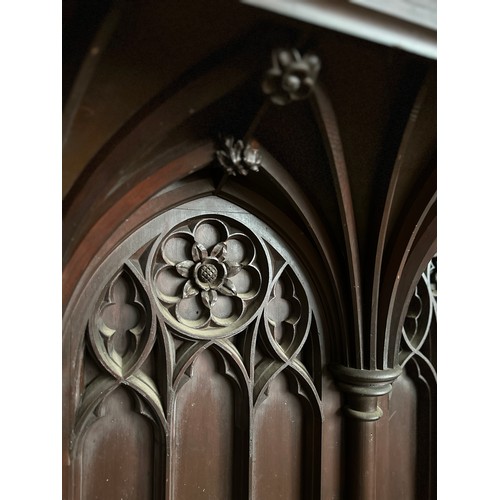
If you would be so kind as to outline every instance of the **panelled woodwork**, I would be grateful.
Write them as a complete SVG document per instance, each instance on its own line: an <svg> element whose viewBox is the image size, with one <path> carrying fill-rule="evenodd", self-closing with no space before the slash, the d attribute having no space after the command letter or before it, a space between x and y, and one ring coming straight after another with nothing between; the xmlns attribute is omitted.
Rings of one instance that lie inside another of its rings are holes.
<svg viewBox="0 0 500 500"><path fill-rule="evenodd" d="M276 498L278 486L287 483L283 498L319 497L320 493L322 460L333 466L332 450L323 446L323 398L328 399L330 408L339 404L338 390L324 374L329 362L325 332L332 323L324 312L327 301L314 281L325 281L301 264L301 257L269 226L234 203L210 196L182 204L158 215L118 245L82 291L72 325L74 339L82 344L78 370L74 373L75 425L70 459L75 463L74 498L94 498L94 491L127 492L129 498L233 498ZM289 239L299 234L299 229L284 215ZM139 468L134 461L121 464L120 456L146 457ZM317 252L310 246L299 250L312 256Z"/></svg>
<svg viewBox="0 0 500 500"><path fill-rule="evenodd" d="M63 318L63 496L69 500L311 499L415 500L436 498L437 263L436 206L435 61L288 19L228 0L201 5L116 2L106 10L84 60L67 101L64 122Z"/></svg>

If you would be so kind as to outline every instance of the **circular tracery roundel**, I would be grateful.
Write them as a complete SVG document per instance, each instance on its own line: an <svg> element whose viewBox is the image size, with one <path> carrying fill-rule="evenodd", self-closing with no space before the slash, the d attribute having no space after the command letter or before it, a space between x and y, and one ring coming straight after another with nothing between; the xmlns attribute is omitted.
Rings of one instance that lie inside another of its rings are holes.
<svg viewBox="0 0 500 500"><path fill-rule="evenodd" d="M218 338L236 334L252 320L265 297L269 279L269 260L261 241L239 222L225 218L215 218L199 217L173 229L163 237L154 257L153 278L155 294L159 308L168 324L181 334L196 338Z"/></svg>

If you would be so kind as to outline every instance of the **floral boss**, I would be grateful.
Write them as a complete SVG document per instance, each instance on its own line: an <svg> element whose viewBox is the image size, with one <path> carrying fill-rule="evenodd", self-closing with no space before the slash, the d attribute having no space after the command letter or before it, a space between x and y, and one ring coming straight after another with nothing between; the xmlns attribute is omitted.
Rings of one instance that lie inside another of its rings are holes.
<svg viewBox="0 0 500 500"><path fill-rule="evenodd" d="M174 320L174 326L185 333L206 336L201 330L208 332L231 326L232 330L245 321L249 303L258 295L261 288L262 278L256 259L257 248L253 239L239 231L231 230L228 225L217 219L201 219L190 232L186 227L171 234L161 244L161 258L157 264L155 273L156 293L162 305L162 309L167 319Z"/></svg>
<svg viewBox="0 0 500 500"><path fill-rule="evenodd" d="M239 263L226 261L227 247L226 242L217 243L213 248L209 255L207 249L200 243L195 242L192 247L192 254L193 260L186 260L176 264L175 268L180 276L188 279L185 284L183 290L183 299L196 295L201 291L201 299L204 305L209 309L216 303L219 292L226 296L236 296L237 292L236 288L230 277L234 276L240 272L241 266Z"/></svg>
<svg viewBox="0 0 500 500"><path fill-rule="evenodd" d="M272 60L273 66L266 73L262 85L263 92L270 97L271 102L278 105L284 105L290 102L307 98L316 83L321 66L320 58L313 54L307 54L303 56L295 49L278 49L272 52Z"/></svg>

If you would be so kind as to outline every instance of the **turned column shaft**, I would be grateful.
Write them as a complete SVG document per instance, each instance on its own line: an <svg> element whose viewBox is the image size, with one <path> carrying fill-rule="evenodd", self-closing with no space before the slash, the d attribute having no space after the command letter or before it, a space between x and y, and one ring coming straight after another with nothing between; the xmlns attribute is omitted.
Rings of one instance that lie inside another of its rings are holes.
<svg viewBox="0 0 500 500"><path fill-rule="evenodd" d="M376 458L375 454L376 436L376 420L363 420L347 412L347 418L346 423L346 437L347 481L349 498L353 500L375 500L375 468ZM361 411L363 407L366 412L372 411L377 409L377 398L359 397L360 401L353 401L351 396L349 406L350 410L354 406Z"/></svg>
<svg viewBox="0 0 500 500"><path fill-rule="evenodd" d="M345 448L346 452L346 495L349 500L376 500L376 429L377 421L383 414L378 405L378 397L388 393L392 390L392 382L401 374L401 369L387 370L361 370L340 366L335 368L334 372L339 388L343 391L345 398L344 409L346 416Z"/></svg>

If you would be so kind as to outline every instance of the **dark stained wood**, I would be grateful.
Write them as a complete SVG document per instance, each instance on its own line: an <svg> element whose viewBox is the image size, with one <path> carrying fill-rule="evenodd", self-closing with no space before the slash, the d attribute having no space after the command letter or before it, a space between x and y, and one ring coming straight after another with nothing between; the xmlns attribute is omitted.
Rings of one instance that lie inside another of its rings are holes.
<svg viewBox="0 0 500 500"><path fill-rule="evenodd" d="M320 494L322 443L321 397L338 398L336 387L330 382L328 391L321 388L321 373L329 359L322 336L326 322L314 281L322 282L321 274L309 284L304 269L280 235L239 207L218 197L207 196L164 211L154 198L150 209L159 210L158 216L128 234L89 278L76 302L69 302L65 341L77 347L72 354L81 363L72 377L74 398L66 413L73 420L72 455L75 464L82 462L80 447L97 423L113 426L114 422L100 418L100 411L121 386L129 387L138 404L137 411L152 421L154 444L149 451L154 458L152 497L195 498L204 491L212 498L260 495L259 488L282 489L281 481L292 472L298 483L290 491L290 496L318 498ZM276 459L284 468L279 482L271 475L266 487L261 467L268 459L266 432L275 435L278 427L287 432L276 443ZM288 237L300 234L296 226L283 215ZM193 470L198 470L197 481L192 481ZM82 496L88 495L88 488L83 484ZM194 178L192 184L195 189L200 181ZM273 388L280 388L275 401ZM281 413L288 404L290 413ZM207 454L215 457L207 464Z"/></svg>
<svg viewBox="0 0 500 500"><path fill-rule="evenodd" d="M154 488L154 435L148 420L136 412L134 399L125 390L120 388L112 393L100 410L104 415L101 421L97 422L89 431L85 437L82 453L81 485L83 493L82 499L109 498L124 498L140 500L152 499Z"/></svg>
<svg viewBox="0 0 500 500"><path fill-rule="evenodd" d="M70 298L80 273L84 270L88 273L90 260L99 251L108 251L117 242L109 240L109 234L119 225L125 226L117 238L124 237L134 226L135 219L132 210L157 192L158 185L167 185L203 166L213 154L213 144L210 143L188 153L187 157L182 157L175 161L170 162L150 177L135 187L129 195L121 200L99 220L94 225L84 243L77 248L64 268L63 273L63 305L65 306ZM176 199L169 195L167 199L175 203ZM66 230L71 233L71 227ZM205 189L212 189L211 185Z"/></svg>
<svg viewBox="0 0 500 500"><path fill-rule="evenodd" d="M325 377L323 381L323 386L325 390L322 400L323 404L324 420L322 439L322 445L321 496L322 499L340 499L344 490L343 477L344 477L343 448L343 433L345 425L342 416L342 399L340 393L334 390L332 386L334 382L329 377Z"/></svg>
<svg viewBox="0 0 500 500"><path fill-rule="evenodd" d="M416 457L418 446L418 429L416 424L417 412L417 396L414 383L404 372L394 383L393 390L382 404L384 416L379 429L377 439L382 443L386 438L387 442L387 448L378 468L377 497L384 498L406 498L413 500L426 497L418 497L417 476L415 472L417 465ZM404 444L399 436L405 436Z"/></svg>
<svg viewBox="0 0 500 500"><path fill-rule="evenodd" d="M255 440L254 493L255 497L268 500L277 499L301 499L307 487L303 482L302 469L308 465L304 463L304 449L303 436L306 423L300 401L289 390L285 375L280 373L269 387L269 394L256 410L255 419Z"/></svg>
<svg viewBox="0 0 500 500"><path fill-rule="evenodd" d="M422 147L422 138L415 139L418 128L435 126L435 121L427 117L422 118L422 114L436 106L425 106L425 100L430 98L428 94L435 95L435 73L431 70L423 83L410 114L401 143L388 188L380 228L374 264L370 329L370 369L377 368L377 337L382 334L378 330L378 318L381 277L383 262L386 257L386 249L391 231L395 224L394 220L391 225L389 220L397 218L402 202L397 203L396 196L401 197L407 190L405 183L409 184L410 188L416 181L408 182L408 178L417 175L421 175L418 168L421 152L428 154L427 148ZM410 226L411 222L407 222L406 226ZM397 210L392 210L394 205Z"/></svg>
<svg viewBox="0 0 500 500"><path fill-rule="evenodd" d="M412 294L423 272L432 258L437 252L436 230L437 218L435 203L431 210L428 214L417 237L407 262L404 275L402 275L395 299L395 309L399 314L392 313L390 325L387 330L389 334L386 337L387 355L387 362L389 366L397 364L399 360L399 350L401 333ZM414 275L413 279L409 277Z"/></svg>
<svg viewBox="0 0 500 500"><path fill-rule="evenodd" d="M233 433L235 404L230 383L223 375L218 373L217 362L210 350L205 350L190 367L189 380L180 389L176 398L176 405L174 445L172 449L175 474L174 479L174 497L187 499L208 498L212 499L231 498L238 496L232 485L233 470L238 467L238 459L233 452Z"/></svg>
<svg viewBox="0 0 500 500"><path fill-rule="evenodd" d="M349 180L336 118L330 102L322 87L318 85L315 91L314 102L320 124L321 131L324 136L337 195L345 241L351 287L351 298L353 321L354 354L351 359L347 358L347 365L363 368L365 363L364 361L363 316L361 273L356 223Z"/></svg>
<svg viewBox="0 0 500 500"><path fill-rule="evenodd" d="M102 52L82 69L66 111L63 159L66 171L63 230L63 495L65 499L247 499L429 500L436 497L436 268L437 232L435 62L229 1L219 0L214 4L118 4L113 30L106 22L96 40Z"/></svg>
<svg viewBox="0 0 500 500"><path fill-rule="evenodd" d="M387 396L381 399L380 405L384 413L377 431L377 441L380 448L378 466L377 494L383 498L399 498L432 499L436 496L436 401L437 361L435 352L437 317L437 286L436 279L437 259L433 258L426 267L412 293L403 328L399 361L403 369L402 375L395 381L393 391Z"/></svg>

